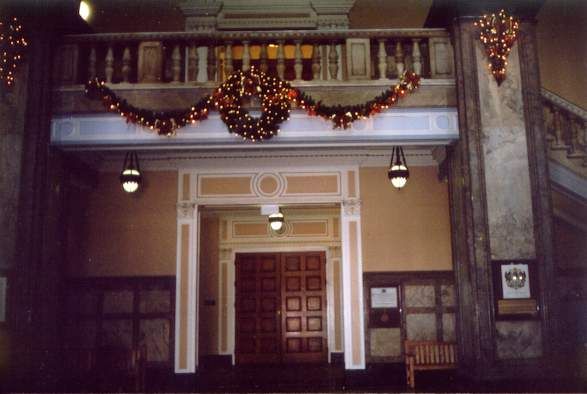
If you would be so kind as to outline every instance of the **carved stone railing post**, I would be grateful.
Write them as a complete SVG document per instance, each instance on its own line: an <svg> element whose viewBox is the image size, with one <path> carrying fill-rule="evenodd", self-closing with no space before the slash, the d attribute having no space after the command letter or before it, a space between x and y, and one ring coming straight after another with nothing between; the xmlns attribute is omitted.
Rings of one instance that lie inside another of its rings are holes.
<svg viewBox="0 0 587 394"><path fill-rule="evenodd" d="M187 76L188 82L193 82L197 81L199 68L198 65L199 60L198 55L198 50L197 45L193 44L189 46L188 53L188 64L187 68L188 68Z"/></svg>
<svg viewBox="0 0 587 394"><path fill-rule="evenodd" d="M122 62L122 72L123 82L128 83L129 81L129 77L131 69L131 56L130 49L127 45L124 49L123 53Z"/></svg>
<svg viewBox="0 0 587 394"><path fill-rule="evenodd" d="M269 69L268 64L268 54L267 43L261 43L260 48L260 60L259 67L261 72L267 73Z"/></svg>
<svg viewBox="0 0 587 394"><path fill-rule="evenodd" d="M570 143L570 147L567 156L572 159L581 158L585 157L585 153L582 148L582 144L584 131L581 128L583 121L572 116L569 116L569 130L571 134Z"/></svg>
<svg viewBox="0 0 587 394"><path fill-rule="evenodd" d="M378 63L379 79L382 79L380 80L386 79L387 69L387 62L386 43L386 39L382 38L378 39L379 44L378 51Z"/></svg>
<svg viewBox="0 0 587 394"><path fill-rule="evenodd" d="M396 41L395 53L395 57L396 69L398 78L403 74L405 69L404 62L404 55L403 48L401 40Z"/></svg>
<svg viewBox="0 0 587 394"><path fill-rule="evenodd" d="M551 105L544 103L543 106L543 112L545 121L546 129L546 135L545 137L549 144L550 147L550 145L554 139L553 115L552 110L553 112L553 109Z"/></svg>
<svg viewBox="0 0 587 394"><path fill-rule="evenodd" d="M313 46L312 61L312 76L313 80L320 80L321 78L321 49L319 44L314 44Z"/></svg>
<svg viewBox="0 0 587 394"><path fill-rule="evenodd" d="M422 41L418 38L413 38L412 41L412 60L413 70L417 75L421 75L422 71L422 58L420 48L420 41Z"/></svg>
<svg viewBox="0 0 587 394"><path fill-rule="evenodd" d="M94 79L96 76L96 62L97 58L96 54L96 50L94 46L92 46L90 50L90 52L88 62L88 79Z"/></svg>
<svg viewBox="0 0 587 394"><path fill-rule="evenodd" d="M278 76L280 79L284 79L285 71L285 61L284 46L284 42L285 41L282 40L278 41L277 56L277 65L276 67Z"/></svg>
<svg viewBox="0 0 587 394"><path fill-rule="evenodd" d="M181 69L181 54L179 45L175 45L172 51L172 57L171 55L172 65L172 83L179 83L180 81Z"/></svg>
<svg viewBox="0 0 587 394"><path fill-rule="evenodd" d="M111 84L114 70L113 64L114 66L114 58L112 45L108 46L107 53L105 59L105 72L106 82Z"/></svg>
<svg viewBox="0 0 587 394"><path fill-rule="evenodd" d="M553 143L551 147L553 149L559 150L563 150L568 149L563 139L563 131L560 111L555 107L553 110L553 117L554 139Z"/></svg>
<svg viewBox="0 0 587 394"><path fill-rule="evenodd" d="M338 53L336 45L333 41L329 47L328 60L328 68L330 76L330 79L334 80L338 79L338 68L339 70L338 61Z"/></svg>
<svg viewBox="0 0 587 394"><path fill-rule="evenodd" d="M582 164L582 166L587 167L587 120L584 119L579 121L579 126L582 133L583 138L582 139L582 143L583 151L585 154Z"/></svg>
<svg viewBox="0 0 587 394"><path fill-rule="evenodd" d="M207 47L207 80L210 81L216 81L216 68L217 70L216 61L216 56L215 49L216 49L214 45L211 45Z"/></svg>
<svg viewBox="0 0 587 394"><path fill-rule="evenodd" d="M249 48L250 42L248 41L243 41L243 45L242 66L242 70L247 72L250 68L250 46Z"/></svg>
<svg viewBox="0 0 587 394"><path fill-rule="evenodd" d="M225 73L225 78L232 74L234 70L233 66L232 55L232 42L228 41L226 44L225 59L225 65L224 69Z"/></svg>
<svg viewBox="0 0 587 394"><path fill-rule="evenodd" d="M298 81L302 80L303 65L302 61L301 42L300 40L296 40L295 43L295 61L294 66L295 76L295 80Z"/></svg>

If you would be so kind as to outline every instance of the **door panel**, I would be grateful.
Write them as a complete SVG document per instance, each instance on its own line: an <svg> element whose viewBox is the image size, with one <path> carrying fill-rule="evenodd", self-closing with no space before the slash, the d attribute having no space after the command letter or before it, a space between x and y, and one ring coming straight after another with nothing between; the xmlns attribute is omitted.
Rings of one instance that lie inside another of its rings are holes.
<svg viewBox="0 0 587 394"><path fill-rule="evenodd" d="M284 328L282 335L283 357L283 362L325 362L327 358L326 333L326 320L325 277L324 257L323 253L283 253L282 258L282 324Z"/></svg>
<svg viewBox="0 0 587 394"><path fill-rule="evenodd" d="M253 254L237 254L236 263L237 280L236 285L236 363L297 362L327 362L326 321L325 259L323 252L313 253Z"/></svg>
<svg viewBox="0 0 587 394"><path fill-rule="evenodd" d="M236 291L236 317L237 321L236 340L236 355L237 363L272 363L281 361L280 346L281 334L279 314L280 300L280 282L279 278L280 272L279 267L280 263L278 254L238 254L236 261L237 282Z"/></svg>

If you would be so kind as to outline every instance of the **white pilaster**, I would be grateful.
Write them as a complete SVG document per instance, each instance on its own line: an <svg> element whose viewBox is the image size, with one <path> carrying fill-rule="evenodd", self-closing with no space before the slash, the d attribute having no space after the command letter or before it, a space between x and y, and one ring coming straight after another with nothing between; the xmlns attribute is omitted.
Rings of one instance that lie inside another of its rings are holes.
<svg viewBox="0 0 587 394"><path fill-rule="evenodd" d="M199 232L198 207L195 203L182 201L177 204L177 242L176 265L176 307L175 314L176 318L175 325L175 373L192 373L196 371L198 359L197 338L197 328L198 304L197 300L199 283L198 282L198 264Z"/></svg>
<svg viewBox="0 0 587 394"><path fill-rule="evenodd" d="M344 348L345 369L365 369L363 302L363 282L361 228L361 201L357 198L343 200L341 206L341 218L343 293Z"/></svg>

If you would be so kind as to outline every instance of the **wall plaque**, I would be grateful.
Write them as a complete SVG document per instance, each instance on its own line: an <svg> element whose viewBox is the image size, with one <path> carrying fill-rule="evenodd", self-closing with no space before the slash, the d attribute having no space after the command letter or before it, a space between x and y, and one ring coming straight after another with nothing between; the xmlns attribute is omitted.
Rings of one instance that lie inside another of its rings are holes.
<svg viewBox="0 0 587 394"><path fill-rule="evenodd" d="M538 317L539 305L536 288L537 275L535 272L536 269L534 260L497 260L493 262L493 278L495 289L495 305L496 317L499 319L531 319Z"/></svg>
<svg viewBox="0 0 587 394"><path fill-rule="evenodd" d="M371 308L398 308L397 287L375 287L371 289Z"/></svg>
<svg viewBox="0 0 587 394"><path fill-rule="evenodd" d="M399 306L399 292L397 286L389 286L385 287L371 287L369 293L369 327L400 327L401 318Z"/></svg>

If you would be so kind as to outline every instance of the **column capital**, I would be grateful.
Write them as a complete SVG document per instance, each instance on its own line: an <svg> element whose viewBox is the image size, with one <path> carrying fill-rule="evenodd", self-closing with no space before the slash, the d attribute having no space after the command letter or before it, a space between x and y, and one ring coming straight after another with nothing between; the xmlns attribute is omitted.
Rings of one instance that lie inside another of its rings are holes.
<svg viewBox="0 0 587 394"><path fill-rule="evenodd" d="M341 203L343 214L346 216L360 216L361 212L361 200L359 199L344 199Z"/></svg>
<svg viewBox="0 0 587 394"><path fill-rule="evenodd" d="M180 219L193 219L196 206L196 203L192 202L180 202L176 204L177 212L177 218Z"/></svg>

